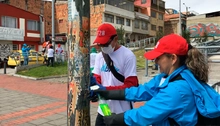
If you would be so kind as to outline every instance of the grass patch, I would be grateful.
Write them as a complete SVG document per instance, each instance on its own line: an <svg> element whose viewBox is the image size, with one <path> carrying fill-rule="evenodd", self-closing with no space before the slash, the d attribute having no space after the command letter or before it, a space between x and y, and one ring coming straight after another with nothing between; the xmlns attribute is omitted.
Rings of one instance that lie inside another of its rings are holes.
<svg viewBox="0 0 220 126"><path fill-rule="evenodd" d="M50 66L48 67L45 65L39 67L33 68L29 70L26 70L18 72L17 74L24 75L24 76L37 77L37 78L44 77L54 76L63 75L67 75L68 71L67 70L67 62L63 63L65 64L60 64L54 63L54 67L50 67Z"/></svg>
<svg viewBox="0 0 220 126"><path fill-rule="evenodd" d="M137 69L144 69L145 67L145 62L146 60L144 56L145 50L146 49L139 49L141 50L137 50L133 51L136 57L137 63Z"/></svg>
<svg viewBox="0 0 220 126"><path fill-rule="evenodd" d="M34 77L39 78L43 77L56 76L63 75L67 75L68 72L67 67L67 62L63 63L65 64L58 64L56 63L55 62L54 67L48 67L45 65L30 69L31 70L26 70L18 72L17 74L23 75L26 76ZM144 57L145 50L143 49L139 49L141 50L137 50L133 51L136 57L137 63L137 69L145 69L145 61L146 59Z"/></svg>

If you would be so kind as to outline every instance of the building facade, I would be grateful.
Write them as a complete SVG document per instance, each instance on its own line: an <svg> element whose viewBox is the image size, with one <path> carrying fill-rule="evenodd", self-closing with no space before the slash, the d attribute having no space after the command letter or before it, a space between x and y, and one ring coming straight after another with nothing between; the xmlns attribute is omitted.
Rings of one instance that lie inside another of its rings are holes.
<svg viewBox="0 0 220 126"><path fill-rule="evenodd" d="M128 41L132 40L131 36L133 28L133 22L135 18L134 11L134 5L132 0L90 0L90 17L91 25L90 23L91 42L91 46L96 36L96 31L99 25L100 25L103 23L109 23L116 27L114 28L119 28L122 26L125 31L125 36Z"/></svg>
<svg viewBox="0 0 220 126"><path fill-rule="evenodd" d="M0 16L0 45L1 52L0 55L2 57L7 56L9 55L11 51L21 49L23 44L25 43L29 45L33 49L38 50L38 46L41 41L43 40L44 36L44 24L43 17L39 15L37 15L15 7L8 4L0 3L0 9L1 7Z"/></svg>
<svg viewBox="0 0 220 126"><path fill-rule="evenodd" d="M134 4L137 6L140 6L142 8L141 12L149 16L150 16L150 28L149 26L150 31L149 35L152 36L156 36L157 32L159 31L164 32L164 20L165 6L165 2L162 0L135 0Z"/></svg>

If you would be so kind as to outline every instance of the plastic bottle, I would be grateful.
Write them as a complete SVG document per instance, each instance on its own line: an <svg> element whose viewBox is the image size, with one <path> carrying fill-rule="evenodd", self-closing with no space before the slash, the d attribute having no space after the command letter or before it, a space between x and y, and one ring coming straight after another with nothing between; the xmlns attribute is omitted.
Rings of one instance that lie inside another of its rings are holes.
<svg viewBox="0 0 220 126"><path fill-rule="evenodd" d="M105 115L103 116L107 116L111 115L111 111L107 103L106 104L106 100L104 100L99 96L101 95L98 95L99 101L99 105L101 109L103 114Z"/></svg>
<svg viewBox="0 0 220 126"><path fill-rule="evenodd" d="M102 113L105 115L103 116L107 116L111 115L111 111L106 101L107 100L102 99L100 95L98 95L99 103L100 109L101 107ZM95 86L91 86L90 89L93 90L98 90L99 88L99 86L97 85L93 85Z"/></svg>

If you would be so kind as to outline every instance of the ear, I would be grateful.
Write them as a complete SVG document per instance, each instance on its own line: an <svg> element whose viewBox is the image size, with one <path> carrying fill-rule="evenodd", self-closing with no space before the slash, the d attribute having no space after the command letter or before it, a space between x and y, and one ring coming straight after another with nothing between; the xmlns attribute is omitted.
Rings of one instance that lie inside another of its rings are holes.
<svg viewBox="0 0 220 126"><path fill-rule="evenodd" d="M171 56L172 61L172 65L173 65L177 62L178 58L179 57L175 54L172 54L172 58Z"/></svg>
<svg viewBox="0 0 220 126"><path fill-rule="evenodd" d="M114 41L117 41L118 40L118 36L115 36L114 39Z"/></svg>

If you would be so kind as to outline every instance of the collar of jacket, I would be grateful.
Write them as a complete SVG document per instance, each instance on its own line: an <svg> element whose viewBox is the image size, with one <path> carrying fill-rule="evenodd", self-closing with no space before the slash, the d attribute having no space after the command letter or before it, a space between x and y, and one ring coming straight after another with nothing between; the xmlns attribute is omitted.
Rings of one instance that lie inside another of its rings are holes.
<svg viewBox="0 0 220 126"><path fill-rule="evenodd" d="M167 87L168 84L170 80L176 76L180 73L185 69L188 68L184 65L178 68L166 78L167 79L163 82L164 83L157 87L159 88L163 88ZM161 78L166 76L166 74L162 73L160 76L159 82L161 79Z"/></svg>

